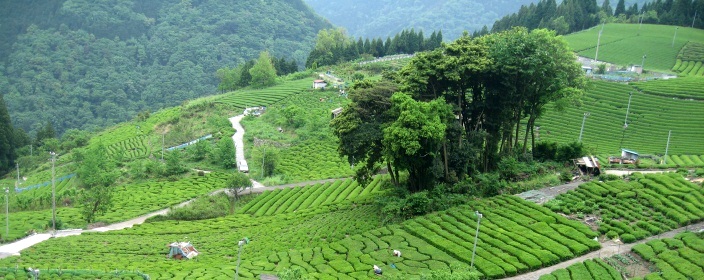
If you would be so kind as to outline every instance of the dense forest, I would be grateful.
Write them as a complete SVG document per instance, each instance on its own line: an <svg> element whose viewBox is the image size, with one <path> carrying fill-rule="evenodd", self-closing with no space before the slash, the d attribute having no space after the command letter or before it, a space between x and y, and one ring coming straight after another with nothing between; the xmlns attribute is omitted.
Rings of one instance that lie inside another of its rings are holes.
<svg viewBox="0 0 704 280"><path fill-rule="evenodd" d="M317 66L330 65L353 60L363 57L380 57L388 55L405 54L412 54L418 52L436 49L441 46L443 39L442 31L433 31L427 39L422 30L416 33L414 29L404 30L392 37L387 37L385 41L380 38L371 39L359 37L356 42L353 37L348 37L344 29L339 28L337 29L321 30L317 35L315 48L311 52L305 64L307 68L317 68Z"/></svg>
<svg viewBox="0 0 704 280"><path fill-rule="evenodd" d="M470 32L481 29L485 25L489 26L495 21L505 15L517 11L519 7L537 1L533 0L499 0L493 1L461 0L378 0L374 1L366 0L345 0L335 1L313 0L305 0L316 12L327 18L334 24L344 28L354 37L382 37L393 36L403 30L413 28L417 31L423 30L427 34L434 30L442 30L446 39L453 40L457 38L466 30Z"/></svg>
<svg viewBox="0 0 704 280"><path fill-rule="evenodd" d="M328 22L314 13L302 0L240 1L212 0L161 0L157 1L111 0L92 1L82 0L57 1L0 1L0 89L15 126L34 135L50 121L59 136L69 128L94 129L129 119L141 112L178 104L184 100L215 93L218 82L216 70L225 67L235 67L258 57L262 51L267 51L274 57L303 65L313 45L318 30L331 27Z"/></svg>
<svg viewBox="0 0 704 280"><path fill-rule="evenodd" d="M701 17L704 13L704 0L659 0L642 3L635 2L629 5L625 0L617 0L613 1L605 0L599 6L596 0L565 0L558 5L556 0L541 0L536 4L531 4L527 6L522 6L518 12L505 16L494 23L491 32L497 32L510 29L515 26L522 26L530 29L541 28L549 28L554 30L559 34L566 34L594 26L602 22L643 23L688 26L699 28L704 28L704 21ZM475 32L475 35L482 35L488 33L488 27Z"/></svg>

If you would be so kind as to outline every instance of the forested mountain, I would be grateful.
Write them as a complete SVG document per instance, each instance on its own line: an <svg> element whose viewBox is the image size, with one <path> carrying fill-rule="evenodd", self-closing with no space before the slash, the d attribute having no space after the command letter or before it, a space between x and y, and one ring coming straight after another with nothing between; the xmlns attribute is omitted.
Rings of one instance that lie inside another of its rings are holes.
<svg viewBox="0 0 704 280"><path fill-rule="evenodd" d="M517 11L521 5L528 4L538 0L501 0L489 1L467 0L340 0L336 1L316 0L305 0L315 11L329 19L332 23L348 30L349 34L354 37L384 38L399 33L403 30L413 28L417 31L423 30L427 34L433 31L442 30L445 39L453 40L457 38L466 30L470 32L481 29L485 25L490 27L493 22L503 16Z"/></svg>
<svg viewBox="0 0 704 280"><path fill-rule="evenodd" d="M69 128L87 129L105 126L131 118L141 111L149 111L178 104L184 100L214 93L218 82L215 72L219 68L232 67L258 57L261 51L267 50L276 58L294 59L302 66L313 46L318 30L331 27L330 23L318 16L301 0L147 0L68 0L50 1L24 0L20 1L0 1L0 88L15 126L25 129L31 134L50 121L59 134Z"/></svg>
<svg viewBox="0 0 704 280"><path fill-rule="evenodd" d="M704 28L704 21L701 16L704 12L704 0L663 0L645 1L605 0L597 2L596 0L566 0L562 1L550 0L541 0L536 4L524 5L515 13L505 16L494 23L491 32L497 32L510 29L515 26L522 26L530 29L539 28L547 28L555 30L559 34L565 34L589 28L603 22L643 23L688 26L699 28ZM487 32L479 32L474 35L482 35Z"/></svg>

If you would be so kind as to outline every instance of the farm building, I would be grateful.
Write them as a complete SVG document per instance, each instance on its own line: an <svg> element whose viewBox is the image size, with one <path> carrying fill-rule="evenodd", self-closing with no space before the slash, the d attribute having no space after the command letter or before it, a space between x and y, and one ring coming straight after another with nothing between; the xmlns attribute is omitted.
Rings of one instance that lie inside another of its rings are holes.
<svg viewBox="0 0 704 280"><path fill-rule="evenodd" d="M621 158L625 160L630 160L634 161L638 160L639 155L637 152L630 150L626 149L622 149Z"/></svg>
<svg viewBox="0 0 704 280"><path fill-rule="evenodd" d="M632 65L629 70L629 71L634 72L640 74L642 74L643 68L641 65Z"/></svg>
<svg viewBox="0 0 704 280"><path fill-rule="evenodd" d="M324 89L327 84L324 80L314 80L313 84L313 88L316 89Z"/></svg>

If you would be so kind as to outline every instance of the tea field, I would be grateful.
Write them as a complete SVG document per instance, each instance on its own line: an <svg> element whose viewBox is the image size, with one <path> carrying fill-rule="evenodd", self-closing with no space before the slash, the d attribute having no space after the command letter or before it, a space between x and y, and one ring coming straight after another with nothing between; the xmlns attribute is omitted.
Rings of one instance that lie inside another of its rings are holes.
<svg viewBox="0 0 704 280"><path fill-rule="evenodd" d="M259 117L252 117L244 118L242 123L246 131L244 138L245 142L245 152L252 176L261 180L262 154L268 149L276 149L278 153L278 160L274 175L284 178L281 183L287 183L352 176L354 171L346 160L340 157L337 151L336 139L329 126L331 115L331 110L343 106L349 102L345 96L341 96L338 91L334 90L323 91L315 90L292 96L268 107L266 113ZM277 128L282 128L284 132L279 132Z"/></svg>
<svg viewBox="0 0 704 280"><path fill-rule="evenodd" d="M612 266L601 260L603 259L592 259L571 265L569 267L556 270L550 274L542 275L538 280L585 280L589 279L602 280L619 280L623 279L620 273Z"/></svg>
<svg viewBox="0 0 704 280"><path fill-rule="evenodd" d="M704 61L704 43L698 42L688 42L681 50L678 55L677 60L672 70L682 75L693 76L704 76L704 68L702 68L702 64Z"/></svg>
<svg viewBox="0 0 704 280"><path fill-rule="evenodd" d="M670 86L685 86L691 83L693 88L697 81L687 79L682 82L677 79L662 81L652 81L630 85L597 81L591 82L591 87L586 93L581 107L572 107L560 112L549 110L535 123L540 129L536 140L566 143L578 141L584 112L590 113L585 121L582 141L592 154L620 155L620 147L636 151L642 155L647 154L664 155L667 143L668 131L672 130L668 155L704 155L704 126L701 125L704 120L704 105L703 101L685 99L684 95L678 98L648 93ZM626 116L629 98L632 92L631 103L627 121ZM699 90L687 95L693 97L700 96L701 85ZM637 90L638 86L645 89L641 92ZM663 90L672 95L673 91ZM624 121L629 125L624 128ZM686 94L683 90L678 92Z"/></svg>
<svg viewBox="0 0 704 280"><path fill-rule="evenodd" d="M238 210L238 213L249 214L256 216L271 215L294 212L299 210L318 207L318 206L351 201L367 198L372 194L380 192L384 184L389 182L381 176L377 176L365 187L358 185L356 181L352 179L347 179L313 185L305 187L289 188L281 190L270 191L266 191L260 195L253 201Z"/></svg>
<svg viewBox="0 0 704 280"><path fill-rule="evenodd" d="M651 274L646 275L644 279L651 279L655 280L664 279L668 280L673 279L704 279L704 240L703 235L690 232L686 232L677 235L673 238L659 239L653 240L643 244L635 245L632 250L644 259L655 264L657 271ZM641 278L631 278L634 279L643 279Z"/></svg>
<svg viewBox="0 0 704 280"><path fill-rule="evenodd" d="M224 187L226 175L221 173L211 173L204 176L193 177L174 182L167 181L142 183L117 187L113 197L113 206L110 212L96 218L99 222L110 223L115 223L169 207ZM51 227L52 212L51 207L51 188L43 188L16 194L12 197L11 205L23 206L22 204L43 202L46 208L44 210L15 212L16 208L12 208L9 217L10 228L9 236L2 235L5 241L17 239L26 236L26 232L32 229L42 231ZM76 205L65 206L66 199L60 199L68 193L75 193L75 188L68 186L73 180L67 180L57 185L57 220L60 220L65 228L81 228L86 225L80 213L80 209L73 207Z"/></svg>
<svg viewBox="0 0 704 280"><path fill-rule="evenodd" d="M576 189L560 195L544 205L554 211L583 218L588 217L597 217L598 232L610 239L618 237L625 243L630 243L641 239L704 220L704 189L684 179L681 175L674 173L663 174L633 175L638 179L627 183L623 181L589 182L581 185Z"/></svg>
<svg viewBox="0 0 704 280"><path fill-rule="evenodd" d="M237 251L235 244L243 237L249 237L251 242L243 247L240 278L252 279L263 273L271 274L295 265L314 278L367 279L374 276L371 267L375 264L383 267L386 275L416 275L434 270L445 269L456 263L469 263L477 220L474 210L483 213L475 262L476 267L487 277L498 278L514 275L554 264L599 248L599 244L592 239L597 234L581 223L569 220L543 207L512 196L500 196L384 227L379 227L379 219L373 205L341 202L276 214L259 216L244 214L193 222L173 221L154 222L119 231L83 234L79 236L55 239L39 244L23 252L22 256L0 260L0 267L18 265L51 268L108 270L120 269L144 271L154 279L232 279L234 271ZM195 260L183 261L165 259L166 243L190 240L201 253ZM403 251L402 257L393 257L390 252L395 249ZM281 199L287 196L280 190ZM257 199L252 204L261 204Z"/></svg>
<svg viewBox="0 0 704 280"><path fill-rule="evenodd" d="M640 65L643 60L643 55L647 55L644 64L646 70L652 70L666 72L671 72L681 49L689 42L704 43L704 30L694 29L686 27L680 27L676 30L675 26L644 24L640 26L636 24L621 24L612 23L604 25L600 41L598 60L625 66L636 64ZM579 55L593 59L596 54L596 47L601 25L583 31L564 36L570 47ZM673 36L675 40L673 45Z"/></svg>

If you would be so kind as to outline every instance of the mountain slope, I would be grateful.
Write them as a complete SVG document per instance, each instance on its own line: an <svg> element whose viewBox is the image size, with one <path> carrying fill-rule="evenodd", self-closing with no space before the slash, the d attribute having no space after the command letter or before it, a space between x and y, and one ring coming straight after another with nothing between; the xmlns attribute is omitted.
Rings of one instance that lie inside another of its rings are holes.
<svg viewBox="0 0 704 280"><path fill-rule="evenodd" d="M334 24L346 28L354 37L383 37L392 36L404 29L414 28L417 30L421 29L428 34L434 30L442 30L445 39L454 39L460 36L464 30L472 31L481 29L485 25L490 28L494 21L507 14L516 12L521 5L538 1L524 0L498 0L489 2L473 0L378 0L374 1L366 0L345 0L335 1L313 0L305 0L314 10L327 18Z"/></svg>
<svg viewBox="0 0 704 280"><path fill-rule="evenodd" d="M0 92L4 95L15 125L31 132L47 121L51 121L59 134L69 128L88 129L110 125L130 118L138 112L176 105L185 100L213 93L218 83L214 72L219 68L233 66L258 56L260 51L269 50L274 56L295 59L302 65L313 45L318 30L330 27L329 23L317 15L300 0L250 0L238 1L216 0L161 0L149 1L127 0L63 0L60 4L41 1L3 1L0 27L7 28L0 33L3 49L0 54Z"/></svg>

